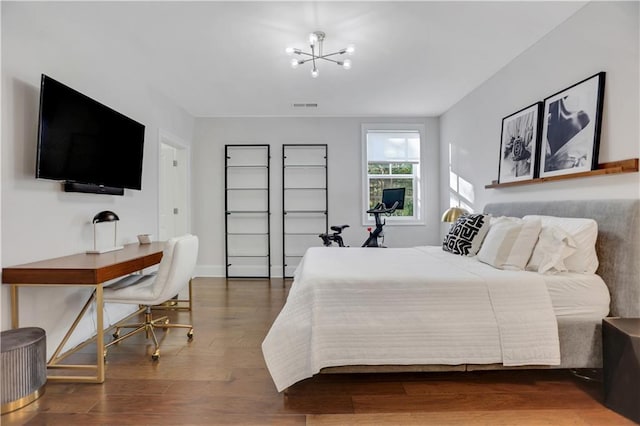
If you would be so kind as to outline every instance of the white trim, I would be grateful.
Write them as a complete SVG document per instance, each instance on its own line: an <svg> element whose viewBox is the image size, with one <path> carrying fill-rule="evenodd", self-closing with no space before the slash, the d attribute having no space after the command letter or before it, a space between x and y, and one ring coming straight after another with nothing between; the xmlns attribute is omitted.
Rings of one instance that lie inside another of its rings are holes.
<svg viewBox="0 0 640 426"><path fill-rule="evenodd" d="M370 226L374 225L374 221L369 218L366 212L368 208L368 186L367 175L368 177L367 162L366 137L368 131L411 131L418 132L420 136L420 189L418 193L418 206L413 206L418 215L418 219L410 219L399 217L387 217L387 226L394 226L419 225L425 225L425 198L426 184L423 180L426 175L425 170L425 163L426 141L425 137L426 129L424 124L418 123L361 123L361 198L362 226Z"/></svg>
<svg viewBox="0 0 640 426"><path fill-rule="evenodd" d="M222 265L196 265L193 274L194 277L225 277L225 267Z"/></svg>
<svg viewBox="0 0 640 426"><path fill-rule="evenodd" d="M187 164L186 165L187 192L186 196L187 220L187 228L188 232L191 232L192 218L191 205L191 189L192 185L191 166L191 144L172 133L163 129L158 129L157 158L156 156L157 168L156 182L160 182L160 169L161 171L160 156L161 144L165 144L181 150L185 150ZM159 216L160 206L160 186L158 185L156 201L156 213L158 216L156 235L159 235L160 227L160 220Z"/></svg>
<svg viewBox="0 0 640 426"><path fill-rule="evenodd" d="M226 272L224 265L197 265L193 273L194 277L225 277ZM271 278L283 278L282 267L277 265L271 267ZM264 267L254 267L252 270L250 265L246 271L253 271L257 275L261 276L264 272Z"/></svg>

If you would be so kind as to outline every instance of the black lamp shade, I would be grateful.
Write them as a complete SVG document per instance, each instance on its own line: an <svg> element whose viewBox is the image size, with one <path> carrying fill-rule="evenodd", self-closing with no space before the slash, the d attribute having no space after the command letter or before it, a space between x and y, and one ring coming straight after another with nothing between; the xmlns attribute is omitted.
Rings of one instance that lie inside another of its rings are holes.
<svg viewBox="0 0 640 426"><path fill-rule="evenodd" d="M100 212L94 216L92 223L94 224L98 223L105 222L119 221L119 217L114 212L110 211L102 211Z"/></svg>

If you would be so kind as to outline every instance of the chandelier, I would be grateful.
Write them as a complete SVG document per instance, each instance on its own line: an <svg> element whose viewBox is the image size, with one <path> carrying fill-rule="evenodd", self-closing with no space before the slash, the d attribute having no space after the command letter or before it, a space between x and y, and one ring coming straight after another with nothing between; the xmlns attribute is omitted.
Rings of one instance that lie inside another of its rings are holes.
<svg viewBox="0 0 640 426"><path fill-rule="evenodd" d="M313 78L317 78L319 74L318 65L319 60L323 60L335 63L347 70L351 68L351 59L337 60L329 57L340 55L351 55L355 50L354 46L350 45L340 50L330 53L323 53L323 42L326 36L325 32L319 31L315 31L309 35L309 44L311 51L310 53L302 51L301 49L290 47L286 47L286 53L290 55L299 55L305 58L302 59L294 58L291 59L291 66L295 68L308 62L312 62L313 67L311 71L311 75Z"/></svg>

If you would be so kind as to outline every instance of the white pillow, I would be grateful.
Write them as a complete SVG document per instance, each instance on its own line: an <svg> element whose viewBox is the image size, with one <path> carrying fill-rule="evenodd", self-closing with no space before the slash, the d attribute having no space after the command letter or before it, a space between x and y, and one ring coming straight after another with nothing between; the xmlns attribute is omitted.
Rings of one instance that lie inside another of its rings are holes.
<svg viewBox="0 0 640 426"><path fill-rule="evenodd" d="M499 269L520 270L524 270L531 255L541 230L541 220L527 220L505 217L495 221L495 223L490 226L489 230L477 255L478 260L491 265Z"/></svg>
<svg viewBox="0 0 640 426"><path fill-rule="evenodd" d="M565 259L575 253L576 249L576 245L574 240L567 232L556 226L543 226L531 257L526 267L527 270L537 272L542 274L547 273L564 272L568 270L564 262Z"/></svg>
<svg viewBox="0 0 640 426"><path fill-rule="evenodd" d="M594 219L578 218L569 218L549 216L533 215L525 216L525 218L541 220L543 227L548 226L555 226L567 232L574 240L576 247L576 251L565 259L564 263L568 270L573 272L593 274L597 269L599 264L595 248L598 231L597 223Z"/></svg>
<svg viewBox="0 0 640 426"><path fill-rule="evenodd" d="M507 220L514 220L516 221L521 220L521 219L517 217L503 216L490 216L490 222L489 220L490 226L491 226L497 223Z"/></svg>

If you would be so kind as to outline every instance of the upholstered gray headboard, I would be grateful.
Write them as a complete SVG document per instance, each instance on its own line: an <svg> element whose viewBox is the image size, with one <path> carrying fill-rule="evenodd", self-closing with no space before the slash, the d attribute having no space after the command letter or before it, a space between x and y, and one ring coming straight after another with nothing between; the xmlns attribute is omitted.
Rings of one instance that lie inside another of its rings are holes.
<svg viewBox="0 0 640 426"><path fill-rule="evenodd" d="M598 224L598 237L596 245L599 262L597 274L601 276L609 288L611 295L611 316L632 317L640 317L640 200L580 200L536 202L490 203L485 206L484 212L495 216L500 215L520 217L529 214L551 215L552 216L593 218Z"/></svg>

